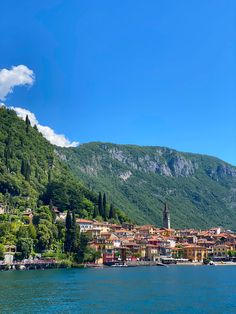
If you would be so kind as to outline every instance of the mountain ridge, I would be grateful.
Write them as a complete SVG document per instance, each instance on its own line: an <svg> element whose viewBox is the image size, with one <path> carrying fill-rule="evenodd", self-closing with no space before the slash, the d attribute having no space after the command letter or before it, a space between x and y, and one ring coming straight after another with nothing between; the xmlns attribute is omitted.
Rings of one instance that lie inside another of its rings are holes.
<svg viewBox="0 0 236 314"><path fill-rule="evenodd" d="M236 167L216 157L198 154L181 152L167 147L128 145L98 142L82 143L76 148L56 148L57 152L64 160L76 175L94 190L106 189L110 197L117 198L114 202L135 220L140 223L153 223L161 225L163 203L166 201L170 203L173 227L206 227L218 224L232 228L236 227L232 218L236 219Z"/></svg>
<svg viewBox="0 0 236 314"><path fill-rule="evenodd" d="M177 152L183 154L194 155L206 157L213 158L219 161L229 165L229 166L236 167L233 163L226 161L223 159L217 156L205 153L201 153L189 151L179 150L175 148L167 146L151 145L136 144L128 143L116 143L108 141L91 141L87 142L83 142L79 143L76 147L68 147L71 148L77 148L84 145L95 144L103 144L121 146L126 146L144 148L157 148L170 150L174 152ZM60 149L60 146L53 145L56 147L59 147Z"/></svg>
<svg viewBox="0 0 236 314"><path fill-rule="evenodd" d="M198 154L181 152L167 147L128 145L98 142L84 143L75 148L63 148L51 145L38 131L36 127L30 127L30 121L24 121L16 116L14 112L5 108L0 108L0 202L6 202L9 193L11 197L12 208L17 208L21 211L27 205L35 209L40 201L47 205L52 201L55 206L59 207L62 211L76 206L78 215L91 218L97 202L97 196L99 192L106 193L110 202L123 211L120 215L125 213L135 222L141 224L149 223L162 227L162 209L165 202L169 204L171 215L171 225L175 228L184 228L188 227L205 228L219 225L236 230L236 167L215 157Z"/></svg>

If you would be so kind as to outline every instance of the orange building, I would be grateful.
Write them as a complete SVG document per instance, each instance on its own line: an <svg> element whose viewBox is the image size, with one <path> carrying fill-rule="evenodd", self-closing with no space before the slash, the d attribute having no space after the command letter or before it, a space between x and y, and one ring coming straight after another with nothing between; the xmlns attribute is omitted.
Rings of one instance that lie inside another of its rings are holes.
<svg viewBox="0 0 236 314"><path fill-rule="evenodd" d="M207 258L208 256L208 250L204 247L196 245L187 245L179 249L180 250L182 254L181 254L183 258L190 260L194 262L202 262L204 258Z"/></svg>

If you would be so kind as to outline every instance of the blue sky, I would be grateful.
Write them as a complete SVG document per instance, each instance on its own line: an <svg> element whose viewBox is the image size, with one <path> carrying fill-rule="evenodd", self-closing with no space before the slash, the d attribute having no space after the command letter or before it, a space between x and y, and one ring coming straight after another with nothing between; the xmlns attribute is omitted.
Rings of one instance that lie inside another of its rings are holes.
<svg viewBox="0 0 236 314"><path fill-rule="evenodd" d="M1 18L0 23L1 34L0 69L7 68L22 64L33 70L36 82L30 88L16 87L13 93L8 95L4 103L25 108L35 113L41 124L50 126L58 133L64 133L70 140L79 142L100 141L165 146L180 150L214 155L236 165L236 2L217 0L192 1L176 0L163 1L153 0L141 1L137 0L113 1L109 0L53 1L14 1L8 0L0 3Z"/></svg>

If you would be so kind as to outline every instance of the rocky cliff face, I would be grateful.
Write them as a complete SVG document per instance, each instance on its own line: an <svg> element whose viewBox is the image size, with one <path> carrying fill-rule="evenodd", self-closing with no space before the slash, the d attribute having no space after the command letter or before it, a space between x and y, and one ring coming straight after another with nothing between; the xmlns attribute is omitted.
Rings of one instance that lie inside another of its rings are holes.
<svg viewBox="0 0 236 314"><path fill-rule="evenodd" d="M179 155L173 156L168 162L164 157L164 153L161 149L157 149L153 154L146 154L142 157L138 157L134 158L132 155L128 155L123 151L116 147L110 149L104 148L110 154L111 158L117 160L122 163L129 166L135 170L140 170L138 171L157 173L166 176L182 176L186 177L194 174L195 170L198 166L197 164L192 162L192 161L187 159L183 156Z"/></svg>
<svg viewBox="0 0 236 314"><path fill-rule="evenodd" d="M180 153L170 149L164 148L157 148L153 147L153 151L148 154L141 154L141 156L133 155L131 151L123 150L121 149L120 145L110 147L110 144L101 144L100 148L102 149L104 154L100 155L94 152L94 154L88 162L86 167L81 166L82 171L88 174L97 176L97 171L104 169L102 166L104 160L109 157L123 164L131 169L147 173L154 173L169 177L186 177L193 176L202 165L202 161L200 157L198 162L199 155L195 155L194 159L192 154ZM236 168L218 160L216 165L212 164L210 169L204 169L207 175L213 178L236 177ZM112 171L112 162L109 167ZM62 160L66 158L63 154ZM127 176L130 177L132 172ZM207 156L205 158L213 158ZM125 148L128 148L124 145Z"/></svg>
<svg viewBox="0 0 236 314"><path fill-rule="evenodd" d="M183 153L171 149L160 147L143 147L128 145L118 145L106 143L88 143L73 149L57 149L58 153L62 155L62 159L67 162L75 174L93 189L107 192L109 197L121 208L138 222L145 223L154 223L161 225L162 210L163 202L167 200L172 210L172 226L177 227L203 227L217 225L223 225L236 228L236 168L216 158L202 155ZM235 223L231 218L234 217Z"/></svg>

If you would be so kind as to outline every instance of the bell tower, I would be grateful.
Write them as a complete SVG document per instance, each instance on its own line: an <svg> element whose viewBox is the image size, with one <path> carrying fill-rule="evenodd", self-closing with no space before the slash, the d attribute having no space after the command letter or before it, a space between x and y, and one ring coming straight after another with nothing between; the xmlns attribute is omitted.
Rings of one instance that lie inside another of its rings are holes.
<svg viewBox="0 0 236 314"><path fill-rule="evenodd" d="M163 210L163 227L167 229L170 229L170 215L169 210L166 202Z"/></svg>

